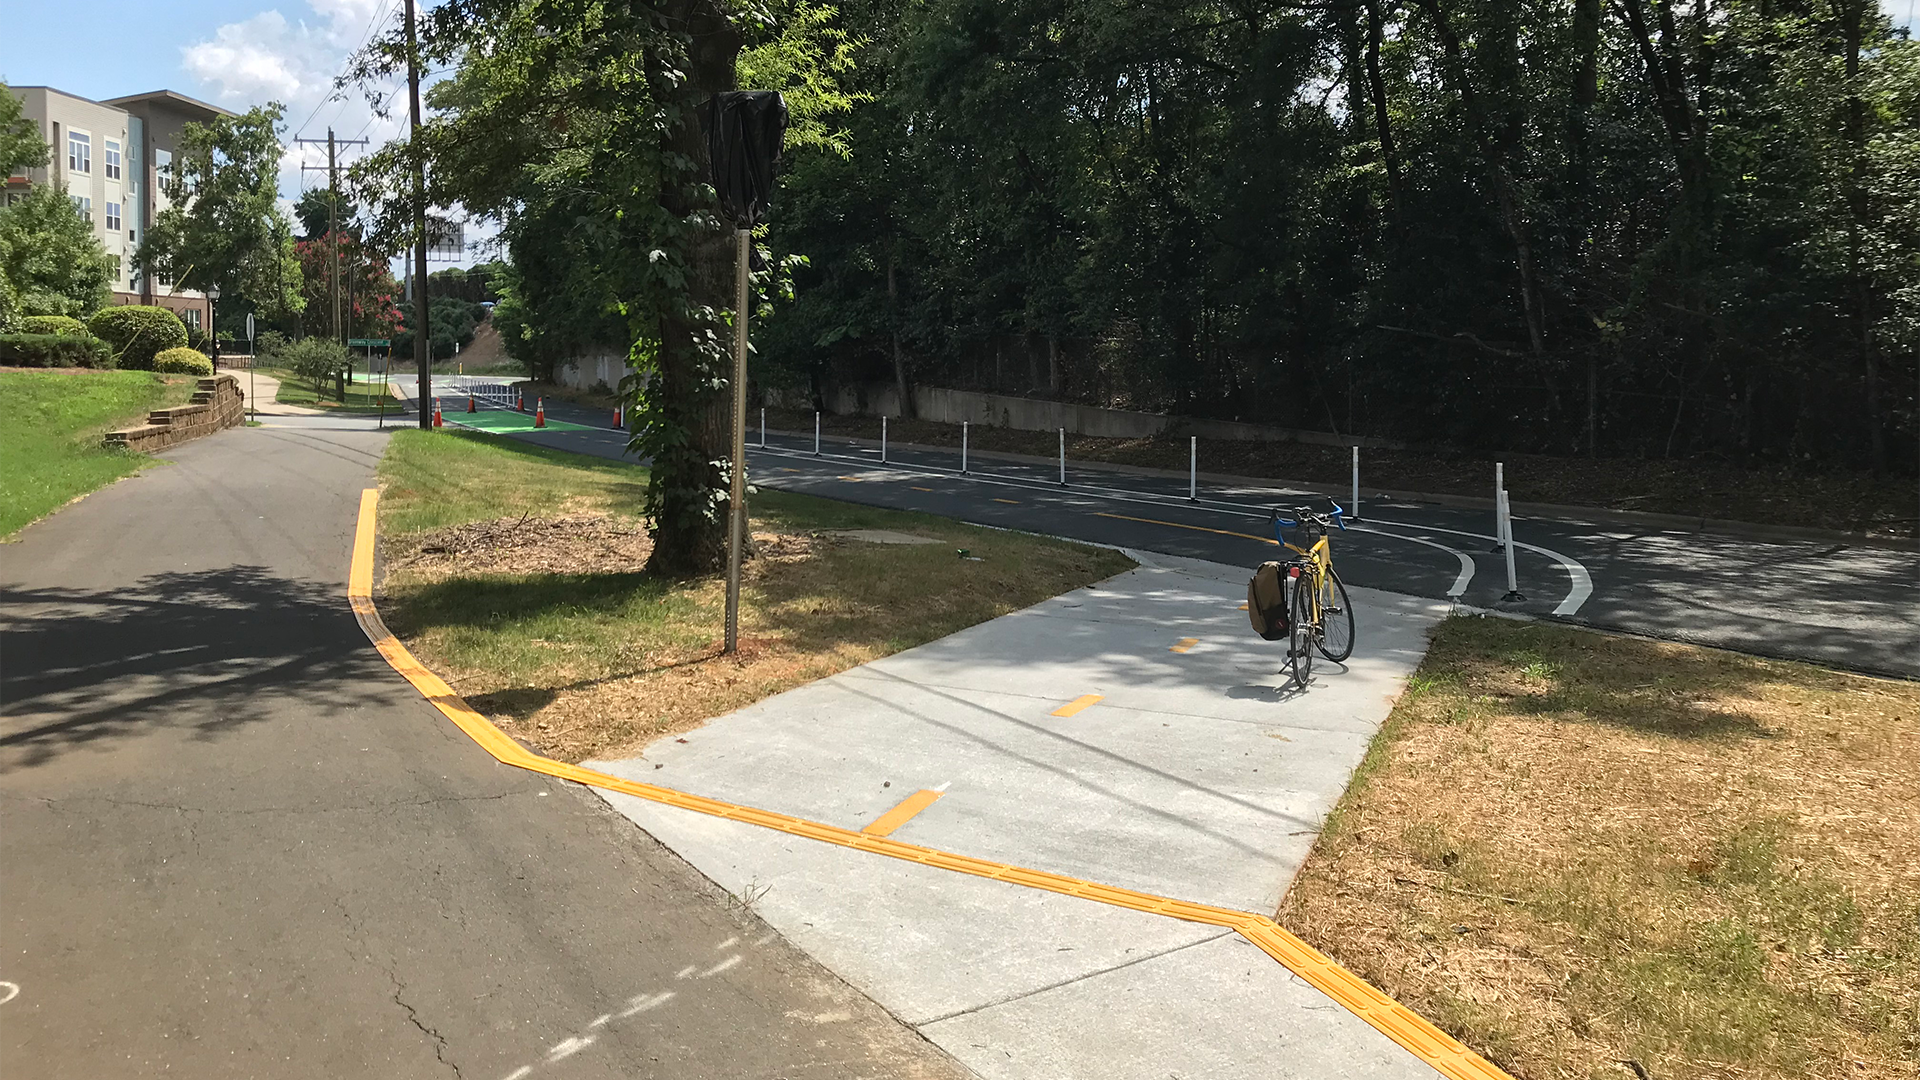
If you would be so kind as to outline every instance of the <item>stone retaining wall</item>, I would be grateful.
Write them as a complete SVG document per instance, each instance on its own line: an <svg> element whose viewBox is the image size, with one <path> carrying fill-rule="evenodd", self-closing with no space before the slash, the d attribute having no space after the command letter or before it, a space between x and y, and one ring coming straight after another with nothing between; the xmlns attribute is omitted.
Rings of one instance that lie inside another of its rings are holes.
<svg viewBox="0 0 1920 1080"><path fill-rule="evenodd" d="M147 422L141 426L105 433L104 442L110 446L123 446L143 452L151 452L239 424L245 417L243 393L234 375L222 374L199 380L190 404L151 412Z"/></svg>

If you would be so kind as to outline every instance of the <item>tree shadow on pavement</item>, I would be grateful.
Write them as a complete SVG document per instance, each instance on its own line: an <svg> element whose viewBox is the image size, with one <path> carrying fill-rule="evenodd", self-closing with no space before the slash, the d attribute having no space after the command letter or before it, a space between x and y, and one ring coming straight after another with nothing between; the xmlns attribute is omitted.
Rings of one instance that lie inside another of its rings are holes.
<svg viewBox="0 0 1920 1080"><path fill-rule="evenodd" d="M0 770L38 766L76 749L164 730L184 730L203 740L267 719L291 703L308 712L334 713L383 699L386 668L371 650L336 586L279 577L262 568L241 566L215 570L151 575L128 587L98 590L10 586L0 590L0 611L6 619L5 669L0 685L6 708L0 720Z"/></svg>

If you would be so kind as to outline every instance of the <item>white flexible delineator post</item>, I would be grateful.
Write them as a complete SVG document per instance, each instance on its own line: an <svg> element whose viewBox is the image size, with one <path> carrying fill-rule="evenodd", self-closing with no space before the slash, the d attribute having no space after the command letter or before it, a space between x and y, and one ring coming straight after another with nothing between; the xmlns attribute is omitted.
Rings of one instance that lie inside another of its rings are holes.
<svg viewBox="0 0 1920 1080"><path fill-rule="evenodd" d="M1506 534L1504 528L1505 515L1501 501L1505 490L1504 481L1503 462L1495 462L1495 508L1496 522L1494 552L1502 551L1506 544Z"/></svg>
<svg viewBox="0 0 1920 1080"><path fill-rule="evenodd" d="M882 433L880 443L880 459L881 463L887 463L887 417L882 416Z"/></svg>
<svg viewBox="0 0 1920 1080"><path fill-rule="evenodd" d="M814 436L814 456L818 457L821 456L821 414L817 409L815 413Z"/></svg>
<svg viewBox="0 0 1920 1080"><path fill-rule="evenodd" d="M1190 471L1189 502L1197 502L1197 436L1190 436Z"/></svg>
<svg viewBox="0 0 1920 1080"><path fill-rule="evenodd" d="M1517 590L1517 584L1512 526L1508 493L1504 489L1499 493L1498 508L1501 527L1500 536L1504 550L1508 590L1502 602L1515 602L1524 601L1526 597Z"/></svg>
<svg viewBox="0 0 1920 1080"><path fill-rule="evenodd" d="M760 412L760 446L763 450L767 448L766 409L761 407Z"/></svg>
<svg viewBox="0 0 1920 1080"><path fill-rule="evenodd" d="M1066 466L1064 438L1064 427L1059 429L1059 482L1061 486L1066 486Z"/></svg>
<svg viewBox="0 0 1920 1080"><path fill-rule="evenodd" d="M1352 473L1351 506L1348 516L1352 521L1360 521L1359 461L1359 447L1357 443L1352 449Z"/></svg>
<svg viewBox="0 0 1920 1080"><path fill-rule="evenodd" d="M961 473L964 475L968 473L968 450L969 422L963 421L961 456Z"/></svg>

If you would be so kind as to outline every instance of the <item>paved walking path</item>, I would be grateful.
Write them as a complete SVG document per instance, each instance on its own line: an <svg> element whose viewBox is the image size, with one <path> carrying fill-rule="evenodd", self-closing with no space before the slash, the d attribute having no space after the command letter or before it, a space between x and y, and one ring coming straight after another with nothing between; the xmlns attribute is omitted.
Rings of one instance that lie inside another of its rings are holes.
<svg viewBox="0 0 1920 1080"><path fill-rule="evenodd" d="M852 829L885 829L907 842L1183 899L1271 914L1446 607L1442 603L1357 589L1358 647L1349 665L1320 664L1306 694L1285 690L1278 645L1254 638L1243 611L1245 569L1153 556L1150 566L747 707L633 759L595 766L613 774ZM1214 928L862 854L611 793L607 799L802 946L988 1080L1094 1078L1432 1077L1433 1070L1237 936Z"/></svg>
<svg viewBox="0 0 1920 1080"><path fill-rule="evenodd" d="M578 787L496 763L376 655L348 608L344 585L360 499L387 440L370 425L299 417L168 448L168 462L101 490L25 529L0 560L4 663L0 676L0 1071L11 1077L390 1078L465 1076L472 1080L765 1078L962 1080L964 1071Z"/></svg>

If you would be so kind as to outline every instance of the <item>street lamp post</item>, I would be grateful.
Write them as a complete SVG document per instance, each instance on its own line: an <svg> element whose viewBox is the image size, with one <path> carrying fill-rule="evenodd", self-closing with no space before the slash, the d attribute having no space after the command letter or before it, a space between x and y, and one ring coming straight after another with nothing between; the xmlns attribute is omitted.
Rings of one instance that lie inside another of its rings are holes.
<svg viewBox="0 0 1920 1080"><path fill-rule="evenodd" d="M211 343L211 362L213 372L217 375L220 355L217 328L217 301L221 291L217 284L209 284L205 290L209 301L209 335Z"/></svg>

